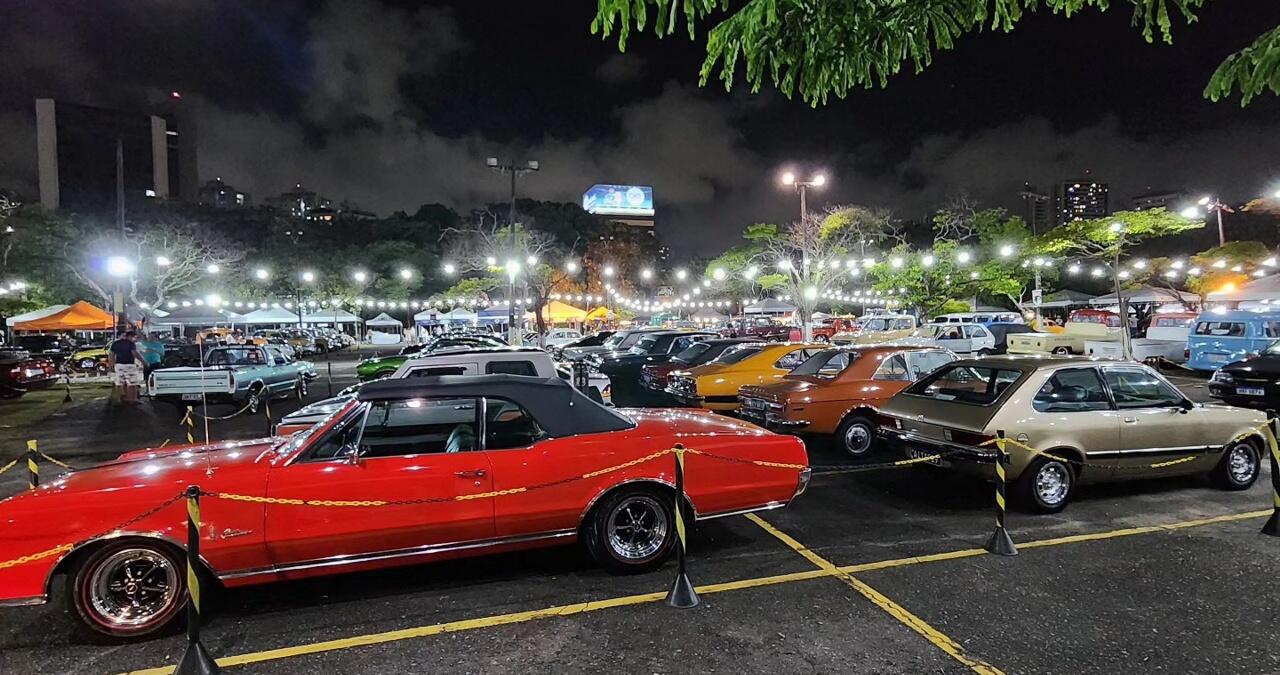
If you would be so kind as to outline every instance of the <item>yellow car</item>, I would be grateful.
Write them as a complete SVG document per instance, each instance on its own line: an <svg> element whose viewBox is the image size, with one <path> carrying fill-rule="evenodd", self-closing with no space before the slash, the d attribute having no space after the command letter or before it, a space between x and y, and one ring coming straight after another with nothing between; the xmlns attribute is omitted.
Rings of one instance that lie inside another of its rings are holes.
<svg viewBox="0 0 1280 675"><path fill-rule="evenodd" d="M734 412L739 408L738 391L740 386L772 383L813 355L829 346L817 343L771 343L767 344L750 344L728 350L711 362L682 371L674 371L669 375L666 393L684 405L726 412Z"/></svg>
<svg viewBox="0 0 1280 675"><path fill-rule="evenodd" d="M106 372L108 368L108 348L99 346L90 346L75 351L66 362L67 366L75 371L88 373L99 372Z"/></svg>

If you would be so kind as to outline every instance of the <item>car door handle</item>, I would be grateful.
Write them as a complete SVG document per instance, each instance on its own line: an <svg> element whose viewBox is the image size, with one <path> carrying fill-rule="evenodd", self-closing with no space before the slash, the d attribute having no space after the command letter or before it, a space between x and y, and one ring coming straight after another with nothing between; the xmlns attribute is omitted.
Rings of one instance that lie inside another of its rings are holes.
<svg viewBox="0 0 1280 675"><path fill-rule="evenodd" d="M475 469L477 470L455 472L455 476L462 478L471 478L482 477L486 475L486 471L482 469Z"/></svg>
<svg viewBox="0 0 1280 675"><path fill-rule="evenodd" d="M1133 417L1126 417L1122 419L1125 424L1135 424L1137 421L1137 419Z"/></svg>

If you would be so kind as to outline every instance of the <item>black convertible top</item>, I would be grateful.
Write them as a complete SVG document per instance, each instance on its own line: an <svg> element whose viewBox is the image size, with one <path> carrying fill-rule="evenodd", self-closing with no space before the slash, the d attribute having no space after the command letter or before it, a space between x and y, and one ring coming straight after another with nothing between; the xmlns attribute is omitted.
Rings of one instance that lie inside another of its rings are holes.
<svg viewBox="0 0 1280 675"><path fill-rule="evenodd" d="M418 398L462 397L495 397L512 401L527 410L547 434L556 437L624 430L635 426L632 421L595 402L559 378L545 378L510 375L491 374L466 376L454 375L372 381L360 389L358 396L359 401L379 401Z"/></svg>

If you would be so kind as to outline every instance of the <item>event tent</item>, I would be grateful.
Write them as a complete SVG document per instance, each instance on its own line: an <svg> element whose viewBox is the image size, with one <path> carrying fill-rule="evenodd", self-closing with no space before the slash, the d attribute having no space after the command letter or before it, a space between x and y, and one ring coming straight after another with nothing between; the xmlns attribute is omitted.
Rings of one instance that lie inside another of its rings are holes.
<svg viewBox="0 0 1280 675"><path fill-rule="evenodd" d="M32 321L53 315L66 309L70 306L61 303L15 316L7 318L6 323L10 328L14 327L16 323Z"/></svg>
<svg viewBox="0 0 1280 675"><path fill-rule="evenodd" d="M702 308L692 314L690 318L695 321L706 323L710 323L728 320L727 315L721 314L710 308Z"/></svg>
<svg viewBox="0 0 1280 675"><path fill-rule="evenodd" d="M1123 297L1129 304L1164 303L1175 303L1195 304L1200 302L1200 296L1194 293L1178 291L1172 289L1147 286L1142 286L1132 289L1123 289L1119 297ZM1092 298L1088 303L1093 306L1108 306L1118 304L1118 295L1114 292Z"/></svg>
<svg viewBox="0 0 1280 675"><path fill-rule="evenodd" d="M780 300L772 298L767 298L747 306L743 310L743 314L787 314L795 311L796 307Z"/></svg>
<svg viewBox="0 0 1280 675"><path fill-rule="evenodd" d="M430 307L420 312L416 313L413 317L415 324L432 325L442 322L442 314L438 309Z"/></svg>
<svg viewBox="0 0 1280 675"><path fill-rule="evenodd" d="M243 316L225 309L219 309L206 305L192 305L174 309L162 318L153 319L152 324L159 326L172 326L195 327L238 324L243 322Z"/></svg>
<svg viewBox="0 0 1280 675"><path fill-rule="evenodd" d="M466 309L462 307L457 307L446 313L440 315L439 320L453 322L475 322L478 317L477 313Z"/></svg>
<svg viewBox="0 0 1280 675"><path fill-rule="evenodd" d="M354 314L346 310L330 308L326 309L313 310L303 315L302 323L311 324L357 324L362 323L362 319Z"/></svg>
<svg viewBox="0 0 1280 675"><path fill-rule="evenodd" d="M612 317L612 312L607 307L601 306L590 311L586 315L585 320L590 321L602 321L607 320Z"/></svg>
<svg viewBox="0 0 1280 675"><path fill-rule="evenodd" d="M254 310L242 316L239 322L249 325L298 324L298 316L292 312L281 307L275 306L267 308Z"/></svg>
<svg viewBox="0 0 1280 675"><path fill-rule="evenodd" d="M588 313L584 310L578 308L559 301L554 300L543 307L542 312L544 320L551 323L570 322L578 322L586 320Z"/></svg>
<svg viewBox="0 0 1280 675"><path fill-rule="evenodd" d="M1085 293L1067 289L1044 295L1043 300L1040 305L1041 308L1062 308L1087 305L1095 296ZM1027 307L1033 307L1032 303L1023 303Z"/></svg>
<svg viewBox="0 0 1280 675"><path fill-rule="evenodd" d="M384 312L371 319L366 321L365 324L370 327L392 327L403 328L403 323Z"/></svg>
<svg viewBox="0 0 1280 675"><path fill-rule="evenodd" d="M112 314L83 301L77 302L59 311L36 319L13 323L13 329L20 331L79 331L110 330L114 328L115 320Z"/></svg>
<svg viewBox="0 0 1280 675"><path fill-rule="evenodd" d="M1215 302L1264 301L1274 302L1280 299L1280 274L1274 274L1252 280L1235 290L1210 292L1207 297L1208 301Z"/></svg>

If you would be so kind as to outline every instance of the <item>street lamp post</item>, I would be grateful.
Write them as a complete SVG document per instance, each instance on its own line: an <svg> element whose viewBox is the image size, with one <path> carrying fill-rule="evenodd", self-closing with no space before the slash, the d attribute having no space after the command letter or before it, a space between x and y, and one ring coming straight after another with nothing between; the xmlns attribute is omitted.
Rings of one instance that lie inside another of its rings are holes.
<svg viewBox="0 0 1280 675"><path fill-rule="evenodd" d="M800 212L802 221L807 215L807 189L814 187L821 187L825 185L826 179L824 174L819 173L815 175L807 181L799 180L793 172L788 171L781 175L781 182L785 185L794 186L800 197Z"/></svg>
<svg viewBox="0 0 1280 675"><path fill-rule="evenodd" d="M520 165L511 160L501 161L496 157L488 157L485 164L492 170L510 175L510 206L508 235L511 256L516 253L515 233L516 215L516 200L517 180L518 176L539 170L540 166L538 160L530 160ZM508 344L515 346L520 346L521 332L516 323L515 296L515 274L509 274L508 295Z"/></svg>
<svg viewBox="0 0 1280 675"><path fill-rule="evenodd" d="M1197 203L1202 206L1210 213L1216 213L1216 217L1220 247L1225 245L1225 237L1223 221L1223 211L1235 213L1230 207L1222 202L1216 197L1204 196Z"/></svg>

